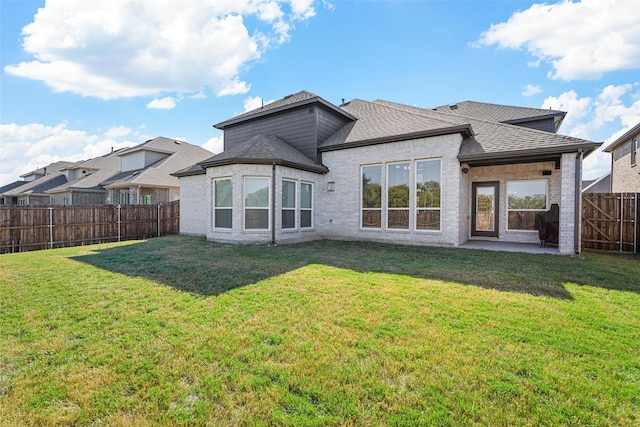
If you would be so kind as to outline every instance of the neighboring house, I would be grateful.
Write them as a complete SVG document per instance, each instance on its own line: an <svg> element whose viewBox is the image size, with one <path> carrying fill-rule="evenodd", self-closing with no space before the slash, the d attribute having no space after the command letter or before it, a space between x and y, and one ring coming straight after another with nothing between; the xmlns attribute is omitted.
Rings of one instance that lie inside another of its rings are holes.
<svg viewBox="0 0 640 427"><path fill-rule="evenodd" d="M617 193L630 192L635 193L640 191L640 122L602 151L612 153L611 181L611 192Z"/></svg>
<svg viewBox="0 0 640 427"><path fill-rule="evenodd" d="M594 180L587 181L583 181L582 188L582 193L611 193L611 175L612 174L608 173Z"/></svg>
<svg viewBox="0 0 640 427"><path fill-rule="evenodd" d="M120 160L119 172L102 181L101 185L108 190L107 203L116 204L149 204L166 203L180 199L179 180L172 173L211 157L212 153L201 147L184 142L162 137L161 136L129 149L121 151L116 154Z"/></svg>
<svg viewBox="0 0 640 427"><path fill-rule="evenodd" d="M309 92L303 91L215 125L224 132L224 152L176 173L180 179L181 197L181 234L203 235L213 241L240 243L277 243L329 239L366 240L406 244L459 246L470 239L538 243L535 214L549 210L552 204L560 204L559 253L580 251L581 164L583 156L598 147L599 143L555 134L565 113L553 111L467 102L434 109L424 109L380 100L372 102L356 100L337 106ZM484 118L482 112L490 109L493 113Z"/></svg>
<svg viewBox="0 0 640 427"><path fill-rule="evenodd" d="M40 206L49 204L49 195L44 192L50 189L65 184L67 180L66 176L61 170L66 167L73 164L72 162L60 161L21 175L22 181L18 181L4 186L0 189L0 197L3 206L27 205L32 206Z"/></svg>
<svg viewBox="0 0 640 427"><path fill-rule="evenodd" d="M95 158L70 165L60 170L67 177L67 183L46 191L50 196L50 204L55 205L71 205L78 206L101 205L107 204L108 191L101 183L118 173L120 169L121 160L118 154L128 149L120 149L120 150Z"/></svg>

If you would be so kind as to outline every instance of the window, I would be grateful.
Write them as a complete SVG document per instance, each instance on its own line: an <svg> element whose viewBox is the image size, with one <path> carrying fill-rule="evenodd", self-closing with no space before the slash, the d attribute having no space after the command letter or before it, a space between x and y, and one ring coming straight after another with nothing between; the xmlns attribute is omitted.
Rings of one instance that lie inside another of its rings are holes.
<svg viewBox="0 0 640 427"><path fill-rule="evenodd" d="M440 230L441 204L441 160L416 161L416 229L421 230Z"/></svg>
<svg viewBox="0 0 640 427"><path fill-rule="evenodd" d="M282 183L282 229L288 229L295 228L296 196L296 182L283 180Z"/></svg>
<svg viewBox="0 0 640 427"><path fill-rule="evenodd" d="M214 228L232 228L232 181L228 177L223 179L218 179L214 180Z"/></svg>
<svg viewBox="0 0 640 427"><path fill-rule="evenodd" d="M362 169L362 222L361 224L363 228L381 228L381 198L382 194L381 189L382 165L375 165L373 166L363 166Z"/></svg>
<svg viewBox="0 0 640 427"><path fill-rule="evenodd" d="M410 179L410 163L406 163L401 163L389 164L387 168L387 208L388 228L393 229L409 229Z"/></svg>
<svg viewBox="0 0 640 427"><path fill-rule="evenodd" d="M150 195L145 195L144 198L144 203L148 205L152 204L152 196Z"/></svg>
<svg viewBox="0 0 640 427"><path fill-rule="evenodd" d="M120 204L126 205L130 204L130 192L126 191L126 192L124 191L120 193Z"/></svg>
<svg viewBox="0 0 640 427"><path fill-rule="evenodd" d="M507 186L508 204L507 208L508 212L508 230L536 230L535 221L536 214L543 212L547 210L547 180L536 180L534 181L511 181L507 182Z"/></svg>
<svg viewBox="0 0 640 427"><path fill-rule="evenodd" d="M245 229L269 229L269 211L270 203L269 178L245 178L244 182L245 208Z"/></svg>
<svg viewBox="0 0 640 427"><path fill-rule="evenodd" d="M638 138L636 138L632 140L631 153L631 165L636 165L637 163L637 154L639 150L640 146L640 143Z"/></svg>
<svg viewBox="0 0 640 427"><path fill-rule="evenodd" d="M313 193L313 185L309 183L301 183L300 212L300 228L311 228L313 223L312 213Z"/></svg>

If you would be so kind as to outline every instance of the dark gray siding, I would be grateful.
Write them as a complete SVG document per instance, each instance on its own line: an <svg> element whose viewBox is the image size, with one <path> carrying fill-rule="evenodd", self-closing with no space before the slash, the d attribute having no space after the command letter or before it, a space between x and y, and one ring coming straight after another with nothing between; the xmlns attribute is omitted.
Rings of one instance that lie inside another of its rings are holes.
<svg viewBox="0 0 640 427"><path fill-rule="evenodd" d="M291 110L230 126L224 129L224 146L225 150L250 139L257 134L270 135L276 135L314 161L318 161L317 146L346 123L347 119L316 105L309 105L304 107Z"/></svg>
<svg viewBox="0 0 640 427"><path fill-rule="evenodd" d="M547 119L539 120L535 120L524 122L518 123L514 123L515 125L528 128L545 131L549 132L556 133L554 118L549 118Z"/></svg>

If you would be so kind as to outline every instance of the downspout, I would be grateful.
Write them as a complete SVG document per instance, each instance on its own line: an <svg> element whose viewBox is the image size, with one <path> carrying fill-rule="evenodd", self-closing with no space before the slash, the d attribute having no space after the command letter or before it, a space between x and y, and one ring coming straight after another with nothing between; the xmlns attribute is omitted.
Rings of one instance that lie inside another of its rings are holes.
<svg viewBox="0 0 640 427"><path fill-rule="evenodd" d="M271 241L270 246L276 246L276 214L275 216L276 210L275 204L276 200L276 164L277 163L273 162L272 167L272 173L271 204Z"/></svg>
<svg viewBox="0 0 640 427"><path fill-rule="evenodd" d="M574 219L574 250L575 254L580 254L580 236L581 216L582 182L581 184L582 170L582 157L583 153L581 149L577 151L575 163L575 196Z"/></svg>

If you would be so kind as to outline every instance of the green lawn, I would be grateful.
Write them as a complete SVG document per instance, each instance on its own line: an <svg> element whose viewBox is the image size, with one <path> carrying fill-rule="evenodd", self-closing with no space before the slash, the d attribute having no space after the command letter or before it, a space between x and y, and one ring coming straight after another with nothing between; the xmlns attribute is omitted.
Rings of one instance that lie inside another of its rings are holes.
<svg viewBox="0 0 640 427"><path fill-rule="evenodd" d="M215 244L196 238L174 236L152 240L2 255L0 259L0 425L295 425L498 425L600 425L623 426L640 425L640 261L637 256L588 253L573 257L326 241L278 247L241 247Z"/></svg>

